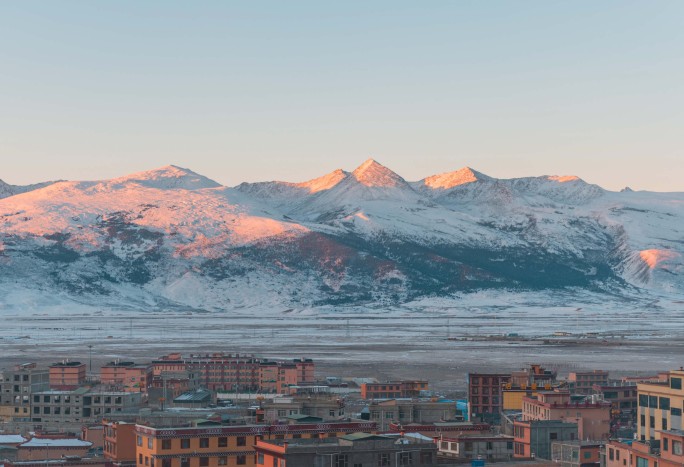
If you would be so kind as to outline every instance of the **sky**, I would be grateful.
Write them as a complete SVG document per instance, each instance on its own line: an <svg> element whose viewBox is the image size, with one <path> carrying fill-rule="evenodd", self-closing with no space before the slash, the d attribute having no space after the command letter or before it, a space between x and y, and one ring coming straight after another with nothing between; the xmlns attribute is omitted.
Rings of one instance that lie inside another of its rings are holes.
<svg viewBox="0 0 684 467"><path fill-rule="evenodd" d="M684 191L684 4L681 0L473 1L259 1L46 1L0 2L0 179L16 185L55 179L90 180L110 178L171 164L189 168L230 187L244 181L284 180L303 181L340 168L352 170L370 156L410 180L469 166L496 178L574 174L609 189L633 188L660 191Z"/></svg>

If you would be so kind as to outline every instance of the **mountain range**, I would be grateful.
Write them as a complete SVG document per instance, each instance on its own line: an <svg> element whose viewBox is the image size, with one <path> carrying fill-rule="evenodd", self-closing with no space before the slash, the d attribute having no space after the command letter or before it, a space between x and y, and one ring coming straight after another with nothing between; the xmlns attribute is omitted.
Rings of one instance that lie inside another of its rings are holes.
<svg viewBox="0 0 684 467"><path fill-rule="evenodd" d="M351 172L339 169L310 181L296 183L273 181L227 187L185 168L170 166L103 181L58 181L20 187L0 182L0 308L34 306L38 303L84 303L104 308L163 309L168 307L215 311L251 307L311 307L327 305L387 306L427 297L451 297L486 289L526 291L588 290L612 296L638 293L684 295L684 193L609 191L574 176L544 176L497 180L468 167L410 182L371 158Z"/></svg>

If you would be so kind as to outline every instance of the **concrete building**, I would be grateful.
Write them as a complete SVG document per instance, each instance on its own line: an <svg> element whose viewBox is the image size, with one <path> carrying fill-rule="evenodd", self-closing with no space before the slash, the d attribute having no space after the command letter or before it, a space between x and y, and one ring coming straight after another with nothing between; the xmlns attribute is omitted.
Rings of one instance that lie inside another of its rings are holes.
<svg viewBox="0 0 684 467"><path fill-rule="evenodd" d="M551 444L556 441L572 441L578 439L578 425L575 423L571 423L554 420L537 421L515 421L513 425L514 441L514 457L529 459L533 458L546 459L551 460Z"/></svg>
<svg viewBox="0 0 684 467"><path fill-rule="evenodd" d="M124 412L140 406L141 402L141 393L135 393L102 391L84 387L71 391L58 391L54 390L38 392L32 395L31 421L43 423L70 423L98 421L102 418L107 417L120 412Z"/></svg>
<svg viewBox="0 0 684 467"><path fill-rule="evenodd" d="M408 399L392 399L394 400L374 401L369 404L368 408L370 412L370 420L377 423L382 431L387 431L391 423L407 424L416 423L420 424L447 421L454 421L456 414L455 401L424 400Z"/></svg>
<svg viewBox="0 0 684 467"><path fill-rule="evenodd" d="M684 391L682 383L684 379L684 369L670 371L666 380L662 382L637 383L638 399L637 428L638 439L642 441L656 440L660 438L660 432L671 429L684 430L682 414L684 407Z"/></svg>
<svg viewBox="0 0 684 467"><path fill-rule="evenodd" d="M114 361L100 367L100 383L113 389L128 392L137 392L146 393L152 382L153 371L151 365L142 365L127 361Z"/></svg>
<svg viewBox="0 0 684 467"><path fill-rule="evenodd" d="M498 423L500 419L500 413L502 409L502 385L509 382L511 378L511 374L483 373L468 373L468 388L469 420L474 421L483 421L489 423Z"/></svg>
<svg viewBox="0 0 684 467"><path fill-rule="evenodd" d="M64 360L64 361L52 364L49 368L49 383L51 389L60 390L73 390L85 384L86 378L86 367L85 363L74 361Z"/></svg>
<svg viewBox="0 0 684 467"><path fill-rule="evenodd" d="M266 440L293 440L317 438L321 437L335 439L361 430L376 431L376 424L367 422L330 422L323 424L318 423L312 424L253 425L176 427L157 428L150 426L136 425L136 459L138 467L211 467L226 466L230 467L240 465L255 466L255 445L259 439Z"/></svg>
<svg viewBox="0 0 684 467"><path fill-rule="evenodd" d="M592 389L594 385L608 385L609 381L609 372L602 370L592 370L594 371L576 372L570 372L568 378L568 388L571 393L588 395L592 393Z"/></svg>
<svg viewBox="0 0 684 467"><path fill-rule="evenodd" d="M552 443L551 448L551 460L561 467L600 467L600 458L601 448L605 445L601 442L591 441L557 441Z"/></svg>
<svg viewBox="0 0 684 467"><path fill-rule="evenodd" d="M31 414L31 395L35 392L49 390L49 373L47 369L38 369L36 363L25 363L17 365L10 369L4 369L0 370L0 422L19 421L30 420Z"/></svg>
<svg viewBox="0 0 684 467"><path fill-rule="evenodd" d="M269 401L265 401L261 404L264 416L263 421L271 423L289 416L298 415L304 415L318 417L324 420L337 420L345 416L345 406L344 401L335 395L318 394L318 395L305 396L277 397Z"/></svg>
<svg viewBox="0 0 684 467"><path fill-rule="evenodd" d="M514 438L511 436L499 435L495 435L491 433L455 433L447 436L443 435L439 438L438 445L439 456L444 458L464 460L481 459L492 461L508 460L513 457L514 451Z"/></svg>
<svg viewBox="0 0 684 467"><path fill-rule="evenodd" d="M385 399L408 398L416 398L422 396L421 391L428 391L428 382L423 380L413 380L409 381L393 381L381 383L362 383L360 387L362 399Z"/></svg>
<svg viewBox="0 0 684 467"><path fill-rule="evenodd" d="M605 467L682 467L684 463L684 430L664 430L659 433L659 439L647 441L623 441L615 440L608 442L605 448Z"/></svg>
<svg viewBox="0 0 684 467"><path fill-rule="evenodd" d="M587 440L599 440L608 439L610 435L611 403L602 401L591 402L585 401L573 401L568 391L546 391L538 393L537 397L523 397L522 421L539 420L556 420L578 424L578 434L580 439Z"/></svg>
<svg viewBox="0 0 684 467"><path fill-rule="evenodd" d="M436 446L432 441L416 440L405 437L399 439L366 433L355 433L338 438L283 440L258 440L255 447L258 466L319 467L337 466L341 467L364 466L401 466L430 467L436 465Z"/></svg>
<svg viewBox="0 0 684 467"><path fill-rule="evenodd" d="M18 446L18 460L23 461L40 460L44 463L46 459L59 459L65 457L86 457L88 451L91 447L93 443L74 438L36 436Z"/></svg>
<svg viewBox="0 0 684 467"><path fill-rule="evenodd" d="M103 454L105 458L116 466L125 467L133 467L136 463L136 436L135 431L136 425L132 423L120 422L112 422L107 420L103 420L104 435L103 439L104 443L103 450Z"/></svg>

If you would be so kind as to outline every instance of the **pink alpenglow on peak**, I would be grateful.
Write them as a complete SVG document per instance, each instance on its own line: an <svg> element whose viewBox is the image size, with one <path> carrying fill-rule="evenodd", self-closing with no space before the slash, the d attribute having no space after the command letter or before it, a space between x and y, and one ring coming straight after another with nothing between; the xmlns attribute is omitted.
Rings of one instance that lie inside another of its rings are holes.
<svg viewBox="0 0 684 467"><path fill-rule="evenodd" d="M424 179L424 185L433 189L440 189L444 190L469 183L475 182L487 177L467 167L465 167L456 171L439 174L428 177Z"/></svg>
<svg viewBox="0 0 684 467"><path fill-rule="evenodd" d="M122 185L133 183L149 188L162 189L180 189L193 190L211 188L218 188L223 186L218 183L208 178L187 169L172 165L168 165L163 167L147 171L136 173L107 181L112 186Z"/></svg>
<svg viewBox="0 0 684 467"><path fill-rule="evenodd" d="M404 179L394 172L372 159L365 160L366 161L353 171L351 175L361 184L370 187L396 187L406 185L406 183Z"/></svg>
<svg viewBox="0 0 684 467"><path fill-rule="evenodd" d="M561 176L556 175L552 176L548 176L547 179L551 181L555 181L560 183L564 183L574 181L581 180L579 177L571 175Z"/></svg>
<svg viewBox="0 0 684 467"><path fill-rule="evenodd" d="M343 180L348 177L348 173L341 169L336 170L323 176L304 182L294 184L294 186L307 189L310 194L313 194L322 191L331 189Z"/></svg>

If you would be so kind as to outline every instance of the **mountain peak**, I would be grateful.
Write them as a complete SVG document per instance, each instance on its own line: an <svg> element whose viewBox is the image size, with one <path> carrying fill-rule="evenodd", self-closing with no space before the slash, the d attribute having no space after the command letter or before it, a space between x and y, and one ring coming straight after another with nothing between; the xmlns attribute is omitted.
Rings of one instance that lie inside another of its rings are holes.
<svg viewBox="0 0 684 467"><path fill-rule="evenodd" d="M402 185L406 183L404 179L394 172L371 158L370 158L358 167L352 172L352 176L360 183L369 187L394 187Z"/></svg>
<svg viewBox="0 0 684 467"><path fill-rule="evenodd" d="M582 180L577 176L572 175L568 175L562 176L554 175L552 176L548 176L547 179L551 181L555 181L560 183L564 183L568 182Z"/></svg>
<svg viewBox="0 0 684 467"><path fill-rule="evenodd" d="M350 174L342 169L337 169L325 175L305 182L297 183L295 186L308 189L311 194L330 189L346 178Z"/></svg>
<svg viewBox="0 0 684 467"><path fill-rule="evenodd" d="M198 174L189 169L173 165L169 165L147 171L139 172L111 180L110 183L118 185L130 183L138 184L149 188L164 189L182 189L193 190L207 188L216 188L222 185L208 178Z"/></svg>
<svg viewBox="0 0 684 467"><path fill-rule="evenodd" d="M443 173L431 176L424 179L424 185L433 189L440 189L444 190L469 183L475 182L479 180L489 179L489 177L468 167L464 167L455 171Z"/></svg>

